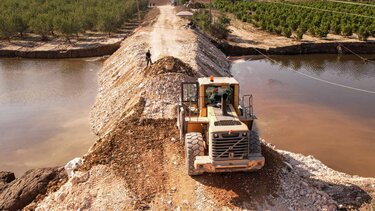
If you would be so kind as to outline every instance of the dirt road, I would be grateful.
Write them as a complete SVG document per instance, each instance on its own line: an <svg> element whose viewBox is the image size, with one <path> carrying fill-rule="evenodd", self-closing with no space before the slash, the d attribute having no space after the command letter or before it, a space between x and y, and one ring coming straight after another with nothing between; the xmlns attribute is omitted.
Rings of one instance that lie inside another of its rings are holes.
<svg viewBox="0 0 375 211"><path fill-rule="evenodd" d="M227 75L227 72L229 65L226 60L221 59L224 55L216 48L211 45L208 45L209 40L202 36L198 36L194 31L183 27L190 21L176 16L176 12L175 7L168 5L164 6L159 6L160 14L155 23L151 27L150 39L149 43L153 61L155 61L166 56L172 56L178 58L192 66L192 68L197 70L198 75L203 75L207 76L212 75L218 76ZM212 58L212 55L217 55L222 54L216 58Z"/></svg>
<svg viewBox="0 0 375 211"><path fill-rule="evenodd" d="M150 38L151 52L155 61L163 57L168 56L173 56L179 58L183 58L185 57L184 53L186 53L182 48L181 42L187 39L191 39L195 37L191 30L184 30L183 25L186 22L181 19L175 18L174 10L172 6L159 6L160 14L156 22L152 27L153 29L150 34Z"/></svg>

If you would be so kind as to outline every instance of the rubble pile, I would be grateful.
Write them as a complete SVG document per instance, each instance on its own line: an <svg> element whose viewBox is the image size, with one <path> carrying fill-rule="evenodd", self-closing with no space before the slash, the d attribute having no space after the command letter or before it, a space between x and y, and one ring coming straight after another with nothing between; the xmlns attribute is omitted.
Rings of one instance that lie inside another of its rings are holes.
<svg viewBox="0 0 375 211"><path fill-rule="evenodd" d="M2 180L7 181L7 182L3 188L0 186L1 190L0 195L0 210L16 210L21 209L28 205L31 207L37 202L44 198L45 194L56 190L55 187L59 187L61 183L65 182L66 175L62 168L54 167L56 168L45 168L33 169L28 171L21 177L16 179L12 173L1 174Z"/></svg>
<svg viewBox="0 0 375 211"><path fill-rule="evenodd" d="M157 193L164 192L165 190L166 173L164 167L164 146L167 141L173 144L178 144L177 140L178 136L178 131L175 126L175 120L153 119L131 119L122 123L122 126L117 129L115 135L104 140L95 147L92 152L85 157L85 163L81 170L89 170L94 166L99 164L111 166L117 175L127 181L127 187L135 194L136 209L146 206L150 203ZM170 141L172 137L176 141Z"/></svg>
<svg viewBox="0 0 375 211"><path fill-rule="evenodd" d="M132 201L131 195L126 187L126 182L119 177L116 176L114 172L110 167L102 165L97 165L85 172L78 172L56 191L50 194L44 199L42 203L39 203L35 209L36 211L53 210L130 210Z"/></svg>
<svg viewBox="0 0 375 211"><path fill-rule="evenodd" d="M149 66L144 69L146 77L147 76L154 76L162 74L171 73L179 73L194 77L196 74L190 66L179 59L171 56L167 56L156 61L156 62Z"/></svg>
<svg viewBox="0 0 375 211"><path fill-rule="evenodd" d="M340 209L356 209L371 210L372 204L374 203L372 198L375 196L375 178L367 178L349 175L341 172L336 171L328 167L311 155L307 156L286 151L281 150L277 150L280 154L284 156L286 161L292 168L289 174L285 174L285 178L295 177L296 179L301 181L302 185L299 189L300 190L300 195L308 196L312 202L321 203L329 203L333 204ZM311 187L307 190L306 186Z"/></svg>

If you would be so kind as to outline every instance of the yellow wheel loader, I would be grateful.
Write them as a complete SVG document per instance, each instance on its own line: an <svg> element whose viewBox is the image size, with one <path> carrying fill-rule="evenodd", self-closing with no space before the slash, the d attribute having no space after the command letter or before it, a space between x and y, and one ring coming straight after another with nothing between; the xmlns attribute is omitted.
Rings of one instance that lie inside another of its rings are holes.
<svg viewBox="0 0 375 211"><path fill-rule="evenodd" d="M252 95L246 95L242 96L240 106L239 88L239 84L233 77L210 77L199 78L197 82L185 82L181 84L181 98L177 110L178 117L177 124L180 131L180 139L185 145L186 172L190 175L197 175L207 172L213 173L218 172L251 171L259 170L264 166L265 160L261 152L261 146L259 138L256 132L252 130L253 123L256 118L253 112Z"/></svg>

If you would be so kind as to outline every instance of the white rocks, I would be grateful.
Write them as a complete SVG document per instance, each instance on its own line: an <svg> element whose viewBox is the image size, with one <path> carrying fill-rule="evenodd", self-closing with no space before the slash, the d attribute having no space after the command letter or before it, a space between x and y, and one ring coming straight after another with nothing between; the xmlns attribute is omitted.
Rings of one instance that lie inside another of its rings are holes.
<svg viewBox="0 0 375 211"><path fill-rule="evenodd" d="M89 172L80 172L76 174L71 178L71 182L73 185L77 185L77 184L86 182L89 178L90 176Z"/></svg>
<svg viewBox="0 0 375 211"><path fill-rule="evenodd" d="M73 177L74 176L74 172L76 169L77 168L81 165L82 165L83 161L80 157L77 157L73 159L67 163L64 167L65 171L66 171L69 178Z"/></svg>
<svg viewBox="0 0 375 211"><path fill-rule="evenodd" d="M36 210L40 211L49 210L123 210L124 206L130 205L132 200L129 196L125 182L114 174L113 170L103 165L99 165L93 167L89 172L76 172L76 175L66 183L57 191L44 198L43 201L38 204Z"/></svg>

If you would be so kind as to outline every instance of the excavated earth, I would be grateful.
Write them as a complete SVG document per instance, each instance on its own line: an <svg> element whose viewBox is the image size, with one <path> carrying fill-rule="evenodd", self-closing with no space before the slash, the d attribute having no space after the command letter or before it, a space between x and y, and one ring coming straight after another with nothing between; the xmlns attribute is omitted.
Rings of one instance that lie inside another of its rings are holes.
<svg viewBox="0 0 375 211"><path fill-rule="evenodd" d="M197 77L210 75L221 76L229 76L229 64L224 55L204 37L198 33L183 27L186 21L175 16L175 10L170 6L161 6L158 18L150 25L142 27L122 43L122 47L106 61L104 67L99 74L99 93L91 114L91 125L98 138L95 144L83 158L84 162L70 179L56 191L49 194L37 205L36 210L127 210L132 209L175 210L210 210L221 209L238 210L242 209L261 210L322 210L353 209L372 210L375 193L375 179L352 176L332 170L311 156L306 156L278 150L263 140L262 151L266 159L266 166L259 171L251 173L236 173L206 174L195 177L186 176L185 170L184 147L180 142L176 124L175 113L180 91L180 83L184 81L194 81ZM150 49L155 63L147 68L144 56L146 49Z"/></svg>

